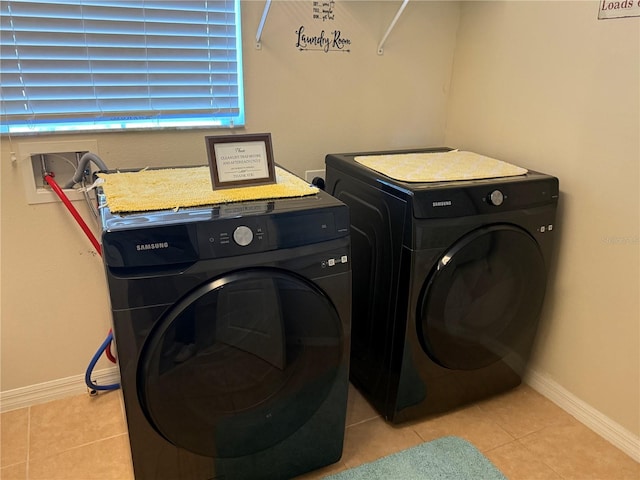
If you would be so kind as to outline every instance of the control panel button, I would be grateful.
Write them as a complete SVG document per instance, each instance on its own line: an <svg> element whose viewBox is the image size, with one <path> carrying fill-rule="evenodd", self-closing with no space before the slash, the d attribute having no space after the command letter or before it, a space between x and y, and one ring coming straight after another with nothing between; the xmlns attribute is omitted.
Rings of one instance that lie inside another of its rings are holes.
<svg viewBox="0 0 640 480"><path fill-rule="evenodd" d="M504 199L504 197L503 193L499 190L495 190L489 195L488 200L490 204L495 206L499 206L503 203Z"/></svg>
<svg viewBox="0 0 640 480"><path fill-rule="evenodd" d="M246 246L250 244L253 240L253 233L251 229L247 226L241 225L236 228L233 233L233 238L236 243L240 246Z"/></svg>

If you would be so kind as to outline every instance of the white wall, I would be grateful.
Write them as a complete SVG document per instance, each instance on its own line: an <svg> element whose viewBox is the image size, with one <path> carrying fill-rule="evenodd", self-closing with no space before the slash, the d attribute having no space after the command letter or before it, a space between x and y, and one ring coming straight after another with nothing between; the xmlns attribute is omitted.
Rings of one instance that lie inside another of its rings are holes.
<svg viewBox="0 0 640 480"><path fill-rule="evenodd" d="M639 268L640 170L640 18L597 20L598 1L586 2L465 2L462 7L451 92L446 138L446 143L485 154L558 176L561 190L558 223L559 242L533 368L635 435L640 435L640 279Z"/></svg>
<svg viewBox="0 0 640 480"><path fill-rule="evenodd" d="M245 87L247 126L241 133L272 132L275 161L301 175L308 169L322 169L326 153L354 150L409 147L438 144L443 141L448 89L460 8L456 2L411 2L386 42L384 56L377 55L378 44L401 3L397 2L338 2L337 20L352 42L351 53L301 52L295 48L297 30L303 23L311 33L331 25L311 25L311 2L273 2L263 31L261 51L255 49L255 36L265 2L242 2ZM217 132L197 130L144 133L115 133L2 138L1 153L2 247L2 288L1 389L3 393L45 382L83 374L88 362L104 338L110 325L108 297L101 262L86 239L61 204L27 205L20 172L23 158L12 164L10 152L18 152L20 142L96 138L100 155L110 168L207 164L204 136ZM75 204L92 226L87 208L81 201ZM100 361L97 370L110 366L106 360Z"/></svg>

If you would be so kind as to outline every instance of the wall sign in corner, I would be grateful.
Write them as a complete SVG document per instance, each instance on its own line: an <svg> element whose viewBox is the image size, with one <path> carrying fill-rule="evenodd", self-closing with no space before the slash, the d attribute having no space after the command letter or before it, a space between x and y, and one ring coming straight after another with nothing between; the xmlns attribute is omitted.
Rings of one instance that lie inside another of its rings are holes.
<svg viewBox="0 0 640 480"><path fill-rule="evenodd" d="M636 17L640 16L640 0L600 0L599 5L598 19L610 19L617 18Z"/></svg>

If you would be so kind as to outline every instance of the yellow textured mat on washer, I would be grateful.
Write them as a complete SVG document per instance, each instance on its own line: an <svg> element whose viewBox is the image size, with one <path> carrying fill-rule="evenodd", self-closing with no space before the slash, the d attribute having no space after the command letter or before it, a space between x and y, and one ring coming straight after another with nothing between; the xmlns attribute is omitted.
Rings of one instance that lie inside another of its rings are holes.
<svg viewBox="0 0 640 480"><path fill-rule="evenodd" d="M276 183L272 184L213 190L208 166L196 167L142 170L137 172L98 173L109 209L115 213L136 212L220 204L242 201L274 199L312 195L318 193L318 188L310 185L300 178L276 166Z"/></svg>
<svg viewBox="0 0 640 480"><path fill-rule="evenodd" d="M355 161L365 166L394 179L407 182L435 182L494 178L523 175L527 173L526 169L498 160L471 152L453 150L446 152L391 154L360 156L356 156Z"/></svg>

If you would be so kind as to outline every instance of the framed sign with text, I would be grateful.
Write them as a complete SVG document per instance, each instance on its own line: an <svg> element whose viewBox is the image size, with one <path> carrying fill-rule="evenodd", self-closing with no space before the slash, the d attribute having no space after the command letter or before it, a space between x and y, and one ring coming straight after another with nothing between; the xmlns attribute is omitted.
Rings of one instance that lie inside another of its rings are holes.
<svg viewBox="0 0 640 480"><path fill-rule="evenodd" d="M214 136L205 136L213 189L229 188L276 183L275 172L271 140L271 134L257 134Z"/></svg>

